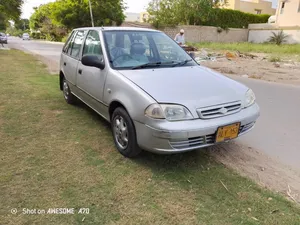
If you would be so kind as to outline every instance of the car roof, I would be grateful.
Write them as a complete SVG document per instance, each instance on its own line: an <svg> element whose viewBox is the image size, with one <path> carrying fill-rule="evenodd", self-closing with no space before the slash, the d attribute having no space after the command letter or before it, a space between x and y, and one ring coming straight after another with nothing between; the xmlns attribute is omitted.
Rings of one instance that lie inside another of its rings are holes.
<svg viewBox="0 0 300 225"><path fill-rule="evenodd" d="M156 32L160 32L160 31L152 29L147 28L133 27L84 27L80 28L73 29L75 30L85 30L89 29L90 31L90 29L105 31L147 31Z"/></svg>

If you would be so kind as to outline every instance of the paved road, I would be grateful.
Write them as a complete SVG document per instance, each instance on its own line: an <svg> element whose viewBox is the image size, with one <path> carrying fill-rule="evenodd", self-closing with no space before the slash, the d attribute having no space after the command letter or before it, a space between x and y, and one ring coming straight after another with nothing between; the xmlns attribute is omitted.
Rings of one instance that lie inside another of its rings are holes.
<svg viewBox="0 0 300 225"><path fill-rule="evenodd" d="M241 138L237 141L244 145L251 147L263 152L300 171L300 91L300 87L289 85L277 84L250 79L234 78L253 89L256 94L258 102L261 108L261 116L254 130ZM33 41L25 41L15 38L11 38L9 46L30 52L34 54L42 55L44 60L45 59L53 62L54 68L58 68L60 53L62 48L62 44L57 44Z"/></svg>
<svg viewBox="0 0 300 225"><path fill-rule="evenodd" d="M43 61L46 62L49 67L51 68L49 68L52 73L57 73L59 66L58 68L60 57L60 53L62 49L63 45L62 43L45 42L39 41L23 41L22 39L14 37L10 37L8 41L9 41L8 47L19 49L33 54L42 57L38 57Z"/></svg>

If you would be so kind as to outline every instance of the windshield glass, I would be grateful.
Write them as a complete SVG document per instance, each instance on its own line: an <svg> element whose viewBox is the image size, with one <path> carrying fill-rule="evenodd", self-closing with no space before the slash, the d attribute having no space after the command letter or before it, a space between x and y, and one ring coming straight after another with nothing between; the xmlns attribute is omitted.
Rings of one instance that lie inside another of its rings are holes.
<svg viewBox="0 0 300 225"><path fill-rule="evenodd" d="M112 68L119 69L131 69L140 68L161 67L186 66L197 65L192 59L180 46L164 33L152 31L104 31L104 36L106 48L108 52L108 55ZM139 67L139 66L144 65L146 66Z"/></svg>

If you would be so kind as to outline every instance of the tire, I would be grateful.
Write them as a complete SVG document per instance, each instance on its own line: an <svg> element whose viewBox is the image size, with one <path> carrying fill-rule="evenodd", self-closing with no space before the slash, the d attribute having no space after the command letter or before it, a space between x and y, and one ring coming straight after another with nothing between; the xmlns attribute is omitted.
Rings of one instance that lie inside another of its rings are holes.
<svg viewBox="0 0 300 225"><path fill-rule="evenodd" d="M119 107L114 110L112 117L111 125L112 133L115 145L117 149L122 155L126 157L131 158L138 156L141 152L142 151L137 144L136 133L134 125L129 115L124 108L120 107ZM127 143L126 141L127 138Z"/></svg>
<svg viewBox="0 0 300 225"><path fill-rule="evenodd" d="M71 89L70 89L68 84L65 78L63 78L63 93L65 101L69 104L75 104L76 102L76 97L71 93Z"/></svg>

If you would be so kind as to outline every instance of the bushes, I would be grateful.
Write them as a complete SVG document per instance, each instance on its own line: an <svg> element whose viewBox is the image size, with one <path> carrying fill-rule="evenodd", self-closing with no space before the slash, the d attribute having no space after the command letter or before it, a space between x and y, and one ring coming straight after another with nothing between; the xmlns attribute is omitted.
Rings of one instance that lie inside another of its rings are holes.
<svg viewBox="0 0 300 225"><path fill-rule="evenodd" d="M67 40L69 36L70 35L68 35L64 36L61 40L61 42L64 42L64 44Z"/></svg>
<svg viewBox="0 0 300 225"><path fill-rule="evenodd" d="M267 22L270 15L264 14L259 15L247 13L242 12L237 10L225 9L213 8L215 9L212 9L207 21L197 25L201 25L214 26L224 28L247 28L249 24L254 23L265 23Z"/></svg>
<svg viewBox="0 0 300 225"><path fill-rule="evenodd" d="M41 33L39 32L32 32L31 35L32 38L35 39L41 39Z"/></svg>
<svg viewBox="0 0 300 225"><path fill-rule="evenodd" d="M10 34L12 36L16 36L21 37L23 33L30 33L30 30L23 30L17 29L13 27L9 27L6 31L6 33Z"/></svg>

